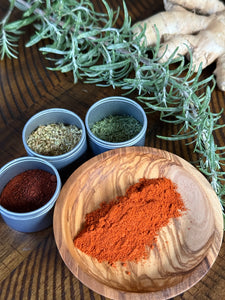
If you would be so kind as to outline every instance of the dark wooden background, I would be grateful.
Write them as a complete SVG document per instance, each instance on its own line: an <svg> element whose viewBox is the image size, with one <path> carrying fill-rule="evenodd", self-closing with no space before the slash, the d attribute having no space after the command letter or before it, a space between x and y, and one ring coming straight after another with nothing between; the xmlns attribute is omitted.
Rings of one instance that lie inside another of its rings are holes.
<svg viewBox="0 0 225 300"><path fill-rule="evenodd" d="M88 109L93 103L102 98L115 95L122 95L122 91L118 89L97 87L92 85L82 83L74 84L72 74L64 74L47 70L50 62L46 60L38 50L39 46L44 46L43 42L30 48L23 47L33 30L28 27L20 42L18 59L11 60L7 58L0 62L0 167L12 159L26 155L22 142L22 129L27 120L35 113L46 108L59 107L70 109L80 115L83 120ZM28 234L17 232L9 228L0 217L0 299L22 299L88 299L95 300L105 298L90 290L79 282L66 267L59 254L55 243L52 228L36 233ZM182 295L175 297L176 300L186 299L190 300L195 299L206 299L219 300L225 299L225 240L218 257L212 268L200 282ZM146 145L170 151L182 157L188 161L194 161L197 157L193 153L193 145L186 145L185 141L175 142L168 142L156 138L156 134L169 135L176 133L176 127L165 125L160 122L157 114L150 114L148 118L148 129L146 141ZM138 21L163 10L163 1L143 0L126 1L130 16L134 22ZM225 93L220 91L216 88L212 96L211 106L213 111L217 112L225 107ZM87 155L61 172L63 183L77 166L91 155ZM224 146L225 132L223 128L214 132L217 145ZM0 7L0 17L5 14L8 4L8 0L1 0ZM115 9L122 4L121 0L110 1L110 6ZM99 0L95 0L96 10L103 11L103 3ZM208 76L213 69L213 65L204 71L203 76ZM123 15L122 10L118 22L118 26L122 25ZM225 113L220 120L221 124L225 122ZM130 98L135 98L135 94L131 94Z"/></svg>

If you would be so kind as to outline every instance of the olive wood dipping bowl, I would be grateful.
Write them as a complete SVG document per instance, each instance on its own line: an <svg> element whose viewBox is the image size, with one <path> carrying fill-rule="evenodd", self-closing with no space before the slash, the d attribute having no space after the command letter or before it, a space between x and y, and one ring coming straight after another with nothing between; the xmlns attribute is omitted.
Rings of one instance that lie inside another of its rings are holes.
<svg viewBox="0 0 225 300"><path fill-rule="evenodd" d="M221 246L223 235L223 219L221 206L218 197L205 177L190 164L181 158L171 153L148 147L128 147L108 151L92 158L81 166L72 174L63 187L55 207L53 224L56 243L61 256L70 271L85 285L100 294L112 299L166 299L176 296L196 284L207 272L215 261ZM172 219L169 224L160 230L156 246L149 253L149 259L139 263L129 262L125 267L118 263L116 267L110 266L106 263L100 263L95 259L83 253L74 247L73 240L82 227L86 213L90 212L97 208L102 201L109 201L119 195L123 195L128 186L135 183L142 177L150 178L165 177L170 178L177 186L177 190L182 196L187 212L177 219Z"/></svg>

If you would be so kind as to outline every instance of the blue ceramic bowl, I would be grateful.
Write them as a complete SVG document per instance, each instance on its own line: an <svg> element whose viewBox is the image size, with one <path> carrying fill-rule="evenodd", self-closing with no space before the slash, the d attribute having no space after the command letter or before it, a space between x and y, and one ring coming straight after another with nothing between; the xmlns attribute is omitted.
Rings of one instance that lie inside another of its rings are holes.
<svg viewBox="0 0 225 300"><path fill-rule="evenodd" d="M42 230L52 225L53 217L53 213L54 205L59 195L61 188L61 180L58 172L56 168L50 163L42 159L28 156L29 157L22 157L11 161L5 165L0 169L0 194L6 185L12 178L21 173L27 170L32 169L41 169L50 173L56 176L57 180L57 184L55 192L51 199L44 205L38 209L30 212L22 213L18 213L10 211L6 209L0 205L0 212L3 219L8 226L18 231L25 232L34 232Z"/></svg>
<svg viewBox="0 0 225 300"><path fill-rule="evenodd" d="M22 136L22 140L26 151L29 156L33 156L44 159L48 161L54 165L58 170L70 164L76 160L86 152L87 148L86 132L84 123L78 115L73 112L66 109L58 108L53 108L51 109L43 110L36 114L28 120L23 129ZM76 125L77 127L82 129L82 133L81 138L78 144L71 150L61 155L53 156L47 156L39 154L32 150L27 144L27 140L29 136L38 126L43 125L51 124L52 123L62 123L67 124Z"/></svg>
<svg viewBox="0 0 225 300"><path fill-rule="evenodd" d="M88 111L85 118L85 123L87 131L88 139L92 152L96 155L109 150L122 147L133 146L144 146L147 127L147 119L146 114L142 107L136 102L128 98L118 96L115 96L102 99L91 106ZM139 121L142 125L142 129L136 136L129 140L122 142L114 143L105 141L97 137L92 133L91 129L94 123L110 115L117 115L115 114L129 115L133 117Z"/></svg>

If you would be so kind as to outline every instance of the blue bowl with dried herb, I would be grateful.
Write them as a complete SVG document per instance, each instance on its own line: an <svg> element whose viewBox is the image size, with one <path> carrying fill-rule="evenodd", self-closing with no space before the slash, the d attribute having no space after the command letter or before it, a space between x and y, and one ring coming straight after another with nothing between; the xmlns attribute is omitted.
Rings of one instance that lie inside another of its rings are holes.
<svg viewBox="0 0 225 300"><path fill-rule="evenodd" d="M144 146L147 127L147 118L144 109L136 102L128 98L119 96L115 96L102 99L93 104L88 111L85 118L85 123L90 147L95 155L116 148L132 146Z"/></svg>
<svg viewBox="0 0 225 300"><path fill-rule="evenodd" d="M3 219L8 226L18 231L25 232L36 232L44 229L52 225L53 217L53 211L55 203L59 195L61 188L61 180L57 169L50 163L45 160L39 158L26 156L28 157L20 157L9 162L0 169L0 212Z"/></svg>
<svg viewBox="0 0 225 300"><path fill-rule="evenodd" d="M65 167L75 161L85 153L87 149L86 131L84 123L78 115L69 110L61 108L51 108L39 112L30 118L24 126L22 134L22 138L25 149L28 155L38 157L46 160L53 164L58 169Z"/></svg>

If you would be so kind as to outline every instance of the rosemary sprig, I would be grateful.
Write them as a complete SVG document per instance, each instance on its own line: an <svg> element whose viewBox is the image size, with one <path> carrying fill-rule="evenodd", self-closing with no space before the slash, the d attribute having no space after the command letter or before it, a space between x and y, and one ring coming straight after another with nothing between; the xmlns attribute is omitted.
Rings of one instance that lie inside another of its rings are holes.
<svg viewBox="0 0 225 300"><path fill-rule="evenodd" d="M87 0L76 1L72 0L10 0L10 7L7 14L0 23L0 53L2 58L6 55L10 57L16 57L16 42L22 33L21 29L32 23L36 31L26 46L29 47L44 39L49 39L51 43L39 49L47 58L55 63L54 70L65 72L72 71L75 83L80 79L86 82L104 86L120 87L125 90L125 94L138 90L137 100L142 102L147 112L159 110L161 121L178 124L182 127L175 136L161 138L172 140L191 139L195 145L194 150L199 156L198 166L201 172L207 176L223 205L225 205L223 198L225 194L223 164L225 151L225 147L217 147L213 137L213 132L222 126L217 124L222 113L214 113L210 111L209 105L215 82L213 75L201 81L201 66L195 75L191 63L186 64L183 57L174 58L174 53L166 63L160 64L156 55L160 46L159 37L157 45L153 48L147 48L145 42L145 27L141 34L134 36L132 32L131 18L129 16L125 2L123 2L124 16L123 25L119 28L114 27L120 11L113 11L105 0L102 0L105 6L106 13L97 13L91 1ZM10 22L11 13L15 7L24 12L21 20Z"/></svg>

